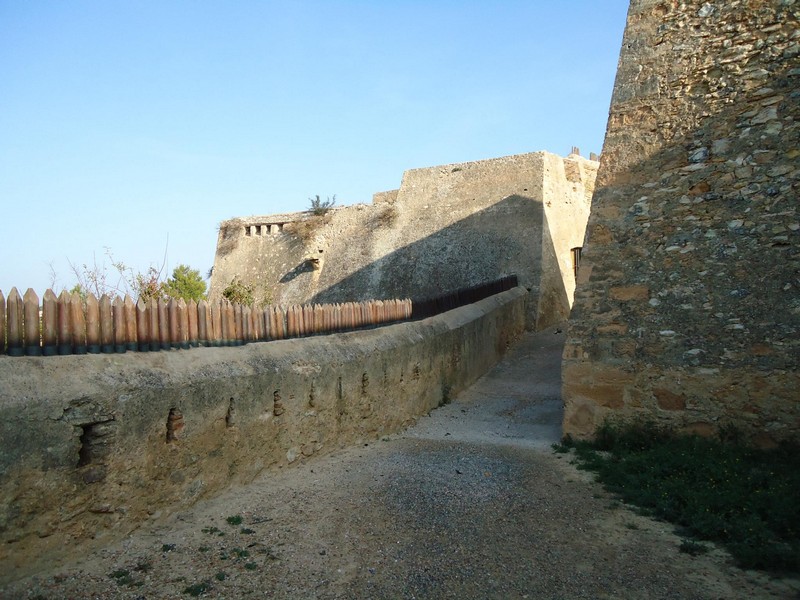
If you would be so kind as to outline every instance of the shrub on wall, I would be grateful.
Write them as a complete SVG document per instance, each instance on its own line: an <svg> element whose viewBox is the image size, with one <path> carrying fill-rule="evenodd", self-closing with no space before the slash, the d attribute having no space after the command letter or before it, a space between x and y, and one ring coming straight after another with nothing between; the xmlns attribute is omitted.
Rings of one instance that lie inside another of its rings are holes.
<svg viewBox="0 0 800 600"><path fill-rule="evenodd" d="M318 194L313 198L309 198L310 205L309 212L316 216L323 216L336 204L336 194L323 201Z"/></svg>
<svg viewBox="0 0 800 600"><path fill-rule="evenodd" d="M244 284L238 277L234 277L222 292L223 297L233 303L242 304L248 306L252 306L255 301L253 285Z"/></svg>

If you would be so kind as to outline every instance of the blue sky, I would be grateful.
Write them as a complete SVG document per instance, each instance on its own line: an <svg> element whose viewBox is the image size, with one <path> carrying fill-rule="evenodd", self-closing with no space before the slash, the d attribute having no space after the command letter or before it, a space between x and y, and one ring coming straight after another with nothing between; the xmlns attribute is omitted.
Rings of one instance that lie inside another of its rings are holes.
<svg viewBox="0 0 800 600"><path fill-rule="evenodd" d="M628 0L516 1L225 1L1 1L0 9L0 289L7 295L12 286L44 292L55 270L57 291L76 282L68 264L103 263L107 247L115 258L141 272L166 260L167 272L182 262L205 273L213 264L218 222L232 217L304 210L311 195L336 196L339 204L370 203L373 193L397 188L406 169L544 150L566 155L574 144L585 154L601 151Z"/></svg>

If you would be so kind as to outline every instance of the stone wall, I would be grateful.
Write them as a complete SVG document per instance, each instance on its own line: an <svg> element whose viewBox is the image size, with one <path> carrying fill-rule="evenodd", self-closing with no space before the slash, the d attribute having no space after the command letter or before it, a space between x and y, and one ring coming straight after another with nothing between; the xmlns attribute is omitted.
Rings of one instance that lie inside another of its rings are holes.
<svg viewBox="0 0 800 600"><path fill-rule="evenodd" d="M0 565L0 583L12 580L93 543L101 544L122 536L153 514L182 507L233 484L251 481L259 472L397 431L467 387L490 368L523 330L526 289L518 288L429 319L358 332L253 344L231 348L199 348L185 351L49 357L0 357Z"/></svg>
<svg viewBox="0 0 800 600"><path fill-rule="evenodd" d="M800 420L800 270L798 192L800 181L800 3L790 0L684 2L633 0L630 6L564 359L565 434L586 437L608 416L625 419L643 417L705 435L736 428L764 446L798 435Z"/></svg>
<svg viewBox="0 0 800 600"><path fill-rule="evenodd" d="M571 249L582 245L597 163L573 154L566 158L540 152L488 160L409 170L403 176L400 189L376 194L372 204L337 208L318 218L305 213L236 219L222 223L211 284L211 296L214 300L235 276L255 288L258 300L280 304L435 296L516 273L521 285L531 290L528 314L529 327L545 327L568 317L574 286ZM286 221L282 227L254 227Z"/></svg>

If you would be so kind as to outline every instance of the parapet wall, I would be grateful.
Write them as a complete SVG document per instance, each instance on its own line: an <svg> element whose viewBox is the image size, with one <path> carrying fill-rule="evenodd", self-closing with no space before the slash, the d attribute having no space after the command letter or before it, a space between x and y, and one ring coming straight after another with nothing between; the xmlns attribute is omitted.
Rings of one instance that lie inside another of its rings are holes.
<svg viewBox="0 0 800 600"><path fill-rule="evenodd" d="M526 289L518 288L426 320L357 332L229 347L118 355L0 358L0 565L0 582L15 579L94 540L102 543L125 534L156 511L177 509L235 483L249 482L261 471L397 431L466 388L492 366L524 328Z"/></svg>
<svg viewBox="0 0 800 600"><path fill-rule="evenodd" d="M631 1L565 353L563 370L565 409L564 433L585 438L606 418L625 419L645 418L704 435L739 429L757 443L769 445L800 433L800 267L798 197L800 188L800 4L781 0L690 2Z"/></svg>
<svg viewBox="0 0 800 600"><path fill-rule="evenodd" d="M399 190L375 194L372 204L335 208L321 218L305 213L236 219L222 223L211 284L212 300L236 277L255 288L257 300L279 304L355 301L374 298L433 297L514 274L531 293L528 308L528 327L545 327L568 317L574 286L571 249L582 245L597 163L575 155L564 158L544 152L405 171Z"/></svg>

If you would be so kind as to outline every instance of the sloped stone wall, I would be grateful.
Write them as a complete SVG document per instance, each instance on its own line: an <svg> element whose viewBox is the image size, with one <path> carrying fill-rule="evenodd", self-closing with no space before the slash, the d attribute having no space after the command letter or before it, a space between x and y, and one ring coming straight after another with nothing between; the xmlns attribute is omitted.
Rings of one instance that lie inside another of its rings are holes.
<svg viewBox="0 0 800 600"><path fill-rule="evenodd" d="M686 2L635 0L631 1L564 358L565 434L588 437L605 418L647 418L706 435L735 427L763 445L798 436L800 421L800 228L798 206L800 179L800 3L793 0Z"/></svg>
<svg viewBox="0 0 800 600"><path fill-rule="evenodd" d="M11 581L66 555L122 537L154 513L179 509L235 484L247 483L261 472L395 432L455 396L494 365L523 330L526 289L514 289L428 319L355 332L252 344L228 348L198 348L185 351L49 357L0 357L0 562L0 583Z"/></svg>

